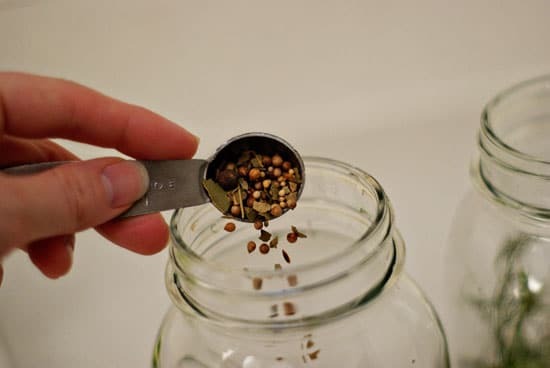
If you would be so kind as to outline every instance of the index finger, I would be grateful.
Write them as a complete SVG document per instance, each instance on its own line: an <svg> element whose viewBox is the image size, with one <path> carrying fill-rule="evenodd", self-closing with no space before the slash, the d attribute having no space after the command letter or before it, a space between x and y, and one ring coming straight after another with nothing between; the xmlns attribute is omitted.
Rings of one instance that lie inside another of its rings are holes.
<svg viewBox="0 0 550 368"><path fill-rule="evenodd" d="M146 109L118 101L75 83L63 80L18 73L0 73L0 137L5 134L28 138L64 138L103 147L114 148L130 156L140 159L183 159L192 157L197 149L198 139L185 129Z"/></svg>

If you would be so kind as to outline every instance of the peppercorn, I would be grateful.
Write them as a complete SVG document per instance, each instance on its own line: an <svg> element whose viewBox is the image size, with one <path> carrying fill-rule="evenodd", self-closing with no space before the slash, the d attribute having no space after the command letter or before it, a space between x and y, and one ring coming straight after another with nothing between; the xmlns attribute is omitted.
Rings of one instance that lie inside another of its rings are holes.
<svg viewBox="0 0 550 368"><path fill-rule="evenodd" d="M235 231L236 227L236 226L233 222L229 222L225 224L224 229L224 230L228 232L231 232Z"/></svg>
<svg viewBox="0 0 550 368"><path fill-rule="evenodd" d="M256 248L256 243L253 241L249 241L247 245L247 249L248 253L252 253Z"/></svg>
<svg viewBox="0 0 550 368"><path fill-rule="evenodd" d="M232 170L227 169L222 171L218 174L217 179L218 183L222 186L223 189L228 190L234 189L237 186L238 182L238 178L236 173Z"/></svg>
<svg viewBox="0 0 550 368"><path fill-rule="evenodd" d="M252 181L256 181L260 179L261 175L261 173L259 169L257 168L253 168L249 171L248 175L250 180Z"/></svg>
<svg viewBox="0 0 550 368"><path fill-rule="evenodd" d="M283 160L281 156L277 154L275 154L272 158L272 165L275 167L279 167L283 164Z"/></svg>
<svg viewBox="0 0 550 368"><path fill-rule="evenodd" d="M247 207L248 207L252 208L255 200L253 196L251 196L247 198L246 203Z"/></svg>

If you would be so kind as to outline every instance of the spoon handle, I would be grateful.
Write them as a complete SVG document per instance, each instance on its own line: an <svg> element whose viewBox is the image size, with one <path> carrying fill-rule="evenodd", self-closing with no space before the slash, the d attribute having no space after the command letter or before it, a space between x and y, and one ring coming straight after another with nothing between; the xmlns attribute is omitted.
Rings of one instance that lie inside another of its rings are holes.
<svg viewBox="0 0 550 368"><path fill-rule="evenodd" d="M204 204L210 201L201 184L209 161L198 159L189 160L162 160L154 161L140 160L148 172L150 183L148 191L125 212L117 217L123 218L135 216L167 210ZM38 173L64 164L69 164L74 161L56 161L11 167L2 171L10 175L25 175Z"/></svg>

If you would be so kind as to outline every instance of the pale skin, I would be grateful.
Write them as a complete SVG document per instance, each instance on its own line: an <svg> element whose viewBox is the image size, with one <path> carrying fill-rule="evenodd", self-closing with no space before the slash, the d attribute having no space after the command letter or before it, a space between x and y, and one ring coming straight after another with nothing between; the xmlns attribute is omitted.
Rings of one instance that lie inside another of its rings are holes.
<svg viewBox="0 0 550 368"><path fill-rule="evenodd" d="M50 278L58 278L66 274L71 268L76 233L92 227L110 241L129 250L146 255L153 254L163 249L168 242L168 229L159 213L122 220L111 220L127 209L131 203L142 196L148 184L148 178L142 167L114 157L107 157L64 165L35 175L15 177L0 172L0 261L15 248L27 252L30 259L43 274ZM29 163L79 159L73 154L48 138L63 138L99 146L112 148L137 159L187 159L193 157L198 145L198 139L186 130L149 110L115 100L73 82L19 73L0 73L0 168ZM0 263L0 283L3 277L3 269Z"/></svg>

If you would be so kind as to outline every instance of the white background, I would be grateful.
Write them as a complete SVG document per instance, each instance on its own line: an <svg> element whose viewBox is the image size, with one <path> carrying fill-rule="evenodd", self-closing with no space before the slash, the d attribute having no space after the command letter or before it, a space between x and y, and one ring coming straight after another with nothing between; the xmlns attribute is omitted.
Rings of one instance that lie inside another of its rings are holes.
<svg viewBox="0 0 550 368"><path fill-rule="evenodd" d="M550 1L261 1L94 1L0 0L0 69L26 71L72 79L120 99L146 106L182 124L203 139L197 157L207 157L222 141L241 132L265 130L287 138L303 155L318 155L343 160L365 169L380 181L394 203L399 227L407 243L407 269L424 288L445 319L442 257L454 210L469 186L468 164L475 147L475 136L482 107L498 91L521 80L550 72ZM47 280L32 267L22 252L5 259L5 279L0 291L0 347L3 339L10 353L0 352L0 367L9 353L16 367L148 367L155 333L169 302L162 279L167 252L150 257L137 256L118 248L91 231L78 235L73 271L58 281ZM65 143L84 159L116 153L83 145Z"/></svg>

